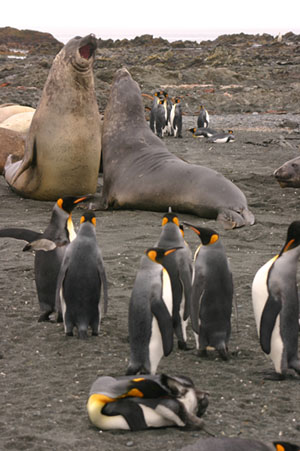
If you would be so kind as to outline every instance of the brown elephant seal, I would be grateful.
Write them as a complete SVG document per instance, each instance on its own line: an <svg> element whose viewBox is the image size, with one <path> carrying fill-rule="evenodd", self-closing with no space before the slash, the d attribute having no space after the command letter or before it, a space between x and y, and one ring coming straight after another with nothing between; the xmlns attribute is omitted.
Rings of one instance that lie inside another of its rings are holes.
<svg viewBox="0 0 300 451"><path fill-rule="evenodd" d="M56 200L60 197L81 195L96 192L101 152L101 140L100 117L94 88L93 65L97 44L96 38L91 34L83 38L77 37L69 41L55 58L46 82L26 139L24 159L14 164L9 157L5 166L5 178L12 189L22 196L40 200Z"/></svg>
<svg viewBox="0 0 300 451"><path fill-rule="evenodd" d="M1 175L4 169L5 163L9 154L13 154L15 159L18 160L23 157L24 153L25 144L25 140L24 136L20 133L16 131L0 127L0 173Z"/></svg>
<svg viewBox="0 0 300 451"><path fill-rule="evenodd" d="M297 188L300 187L300 156L293 159L287 161L281 166L275 170L273 174L276 179L282 188L289 187L293 187Z"/></svg>
<svg viewBox="0 0 300 451"><path fill-rule="evenodd" d="M20 133L27 134L29 130L35 110L31 111L29 111L15 114L11 116L2 122L0 123L0 127L3 128L20 132Z"/></svg>
<svg viewBox="0 0 300 451"><path fill-rule="evenodd" d="M248 209L246 197L240 189L218 172L202 166L187 163L170 153L162 142L151 130L145 119L141 93L138 85L132 78L127 69L117 70L104 116L102 143L103 167L103 192L100 208L129 209L136 209L158 211L167 211L170 205L174 212L191 213L206 218L216 218L222 222L226 228L232 228L254 223L254 216Z"/></svg>
<svg viewBox="0 0 300 451"><path fill-rule="evenodd" d="M34 108L17 104L1 104L0 107L0 124L7 119L13 115L26 112L34 112L35 110Z"/></svg>

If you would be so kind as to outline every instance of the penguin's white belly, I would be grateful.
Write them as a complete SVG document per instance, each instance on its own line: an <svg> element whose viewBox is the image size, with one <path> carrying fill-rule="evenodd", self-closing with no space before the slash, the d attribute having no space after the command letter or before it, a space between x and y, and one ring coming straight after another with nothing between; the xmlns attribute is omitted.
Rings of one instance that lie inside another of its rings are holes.
<svg viewBox="0 0 300 451"><path fill-rule="evenodd" d="M160 427L169 426L173 425L184 426L184 424L180 418L172 411L165 406L159 405L154 409L144 405L139 404L143 411L145 421L148 427Z"/></svg>
<svg viewBox="0 0 300 451"><path fill-rule="evenodd" d="M267 279L269 270L275 259L274 257L270 260L258 270L253 280L252 287L252 301L257 330L258 336L260 329L260 324L262 313L268 298Z"/></svg>
<svg viewBox="0 0 300 451"><path fill-rule="evenodd" d="M254 278L252 285L252 297L253 307L257 330L258 337L260 333L260 326L262 314L269 295L267 287L267 279L270 267L274 262L276 260L277 256L270 260L258 270ZM282 339L280 333L280 315L278 315L274 327L271 338L271 351L269 355L274 365L276 373L281 373L281 368L283 349L284 348Z"/></svg>
<svg viewBox="0 0 300 451"><path fill-rule="evenodd" d="M163 346L162 339L158 323L155 317L153 317L152 322L152 328L150 341L149 346L149 350L150 370L151 374L155 374L158 365L164 353L163 350Z"/></svg>
<svg viewBox="0 0 300 451"><path fill-rule="evenodd" d="M157 319L153 315L152 322L151 335L150 339L149 348L149 352L150 370L151 374L155 374L158 365L161 359L164 354L162 338ZM162 279L163 283L162 292L162 297L165 304L171 316L172 314L172 292L170 280L169 276L166 270L164 268L162 271Z"/></svg>
<svg viewBox="0 0 300 451"><path fill-rule="evenodd" d="M283 343L280 333L280 316L279 314L276 320L271 339L271 348L270 357L273 362L275 369L276 373L281 373L282 371L282 358L284 346Z"/></svg>

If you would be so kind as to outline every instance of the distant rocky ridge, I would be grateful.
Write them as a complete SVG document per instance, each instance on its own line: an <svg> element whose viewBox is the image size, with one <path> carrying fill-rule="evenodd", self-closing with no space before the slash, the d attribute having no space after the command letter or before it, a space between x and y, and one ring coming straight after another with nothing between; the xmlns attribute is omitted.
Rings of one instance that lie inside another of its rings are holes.
<svg viewBox="0 0 300 451"><path fill-rule="evenodd" d="M212 113L217 113L286 112L299 113L300 83L300 35L289 33L276 38L268 34L254 35L241 33L221 36L214 40L198 43L194 41L182 41L170 42L165 39L155 38L151 35L142 35L130 40L98 39L98 49L94 67L96 92L100 110L105 108L114 74L121 67L126 66L135 80L139 83L143 94L151 95L159 88L167 90L170 96L180 96L185 114L195 114L201 103ZM0 103L12 102L25 104L36 107L54 57L63 45L50 34L26 30L20 31L8 27L0 29ZM24 60L18 60L7 56L7 51L14 47L28 51ZM151 106L151 99L145 95L145 106ZM1 57L1 48L6 50Z"/></svg>
<svg viewBox="0 0 300 451"><path fill-rule="evenodd" d="M29 30L19 30L15 28L5 27L0 29L0 54L6 54L4 55L15 54L21 55L24 51L30 54L51 54L59 52L63 45L49 33Z"/></svg>

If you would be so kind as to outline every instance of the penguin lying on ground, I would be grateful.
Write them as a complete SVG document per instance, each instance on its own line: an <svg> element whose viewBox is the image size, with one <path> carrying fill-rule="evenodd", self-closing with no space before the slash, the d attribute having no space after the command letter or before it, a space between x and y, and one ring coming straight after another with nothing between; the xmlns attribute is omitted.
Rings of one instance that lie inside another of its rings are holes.
<svg viewBox="0 0 300 451"><path fill-rule="evenodd" d="M270 442L269 443L260 441L255 439L231 438L209 438L205 439L201 439L197 440L194 444L182 448L182 451L300 451L299 445L292 444L287 442L280 441Z"/></svg>
<svg viewBox="0 0 300 451"><path fill-rule="evenodd" d="M170 253L165 257L162 264L167 269L171 282L173 298L173 309L172 314L174 330L178 340L178 348L186 350L187 348L186 339L187 341L186 330L190 309L190 302L192 283L192 261L190 251L185 242L181 232L178 218L176 214L170 212L164 215L162 222L162 231L155 247L166 249L179 248L176 252Z"/></svg>
<svg viewBox="0 0 300 451"><path fill-rule="evenodd" d="M116 378L105 376L99 378L92 384L87 405L87 409L90 421L97 427L104 430L115 429L122 429L136 431L151 428L156 428L170 426L177 426L188 429L203 429L203 421L199 417L203 415L208 405L208 399L205 393L196 390L193 383L189 378L184 376L172 377L165 375L158 375L154 376L146 375L142 377L134 378L130 376L123 376Z"/></svg>
<svg viewBox="0 0 300 451"><path fill-rule="evenodd" d="M0 230L0 237L8 237L26 241L30 244L25 246L24 250L31 250L36 250L34 262L36 288L41 312L38 322L49 320L49 315L55 311L55 301L57 277L67 244L76 236L71 216L72 210L81 202L91 197L85 196L83 197L66 197L58 199L54 206L49 224L43 233L21 228L7 228ZM46 253L44 249L48 250Z"/></svg>
<svg viewBox="0 0 300 451"><path fill-rule="evenodd" d="M228 132L222 132L215 134L208 138L208 141L214 143L226 143L235 141L235 137L232 130L228 130Z"/></svg>
<svg viewBox="0 0 300 451"><path fill-rule="evenodd" d="M300 361L298 356L299 310L299 304L296 275L297 273L297 265L300 254L300 221L293 221L288 228L286 241L279 254L270 260L257 271L252 284L252 299L255 319L261 347L264 353L269 354L274 365L277 378L281 379L289 375L295 376L300 373Z"/></svg>
<svg viewBox="0 0 300 451"><path fill-rule="evenodd" d="M101 252L97 244L95 228L96 222L95 213L88 211L82 215L77 236L67 248L61 266L57 281L56 304L61 304L61 308L66 335L72 336L74 326L78 331L78 338L87 338L87 328L91 325L92 331L92 335L98 335L100 327L100 303L101 287L103 288L104 298L104 313L107 313L107 281Z"/></svg>
<svg viewBox="0 0 300 451"><path fill-rule="evenodd" d="M136 276L130 300L128 320L129 329L130 359L127 371L127 375L140 373L151 374L155 374L158 365L162 357L170 354L173 348L173 334L172 311L173 300L170 279L166 269L152 261L146 255L141 258L140 267Z"/></svg>
<svg viewBox="0 0 300 451"><path fill-rule="evenodd" d="M233 286L232 275L225 252L218 233L213 230L206 228L197 226L184 222L184 224L193 230L199 237L202 243L195 252L193 281L191 299L191 321L196 340L196 347L200 356L207 355L206 347L214 347L218 352L222 359L228 360L228 343L231 331L231 321L233 290Z"/></svg>
<svg viewBox="0 0 300 451"><path fill-rule="evenodd" d="M213 136L214 135L218 134L219 133L215 130L207 127L208 128L203 127L199 128L194 128L196 127L188 129L192 134L193 132L193 137L198 138L208 138Z"/></svg>

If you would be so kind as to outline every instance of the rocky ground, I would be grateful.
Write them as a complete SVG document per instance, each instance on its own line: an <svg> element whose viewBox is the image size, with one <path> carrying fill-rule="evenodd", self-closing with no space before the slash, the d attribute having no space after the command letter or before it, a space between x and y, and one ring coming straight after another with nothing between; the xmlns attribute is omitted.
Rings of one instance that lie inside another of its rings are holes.
<svg viewBox="0 0 300 451"><path fill-rule="evenodd" d="M190 375L198 388L210 392L210 404L204 417L206 429L217 436L238 436L259 438L265 440L284 439L300 443L299 380L271 381L266 378L273 370L272 363L261 351L257 338L251 302L251 286L256 270L281 249L289 222L299 218L299 191L291 188L281 189L272 176L273 171L285 161L298 155L300 139L299 130L299 39L293 36L280 43L268 38L262 44L258 37L244 37L233 42L230 38L193 47L173 47L164 43L154 50L146 44L134 47L100 47L95 65L96 87L100 110L104 109L111 78L116 68L125 63L145 93L151 93L158 87L169 85L170 95L182 95L185 107L183 139L164 138L168 149L188 161L214 168L235 182L246 194L250 208L256 216L256 225L226 232L215 222L188 215L180 215L180 220L207 225L219 231L230 261L233 274L238 315L233 314L230 347L231 359L224 363L213 353L206 359L198 359L194 349L185 352L175 349L169 357L161 361L159 372ZM97 238L103 254L109 283L109 311L103 321L100 335L83 341L64 336L62 324L37 323L39 312L34 280L33 254L22 253L22 242L3 238L0 243L0 303L1 307L0 324L1 345L0 386L3 402L0 415L1 447L8 450L51 450L66 451L77 449L109 451L130 448L134 450L178 449L208 435L204 432L187 432L176 428L139 432L101 432L90 425L85 408L90 386L98 375L123 375L128 363L129 351L127 325L128 303L139 261L144 250L155 243L160 232L161 213L137 211L97 212ZM42 55L32 55L22 60L0 58L0 91L0 103L14 102L36 106L53 57ZM1 227L17 226L40 230L46 228L52 209L52 203L21 199L12 192L1 177L0 182L0 203ZM188 130L197 120L193 114L202 102L211 113L211 127L219 129L233 128L237 141L229 144L211 144L205 140L193 139ZM186 231L186 240L194 251L199 243L193 231ZM81 211L75 210L74 223L78 226ZM163 61L169 53L173 55L163 70ZM193 336L189 327L189 344L193 346ZM281 114L265 113L271 110ZM149 65L143 64L148 57Z"/></svg>

